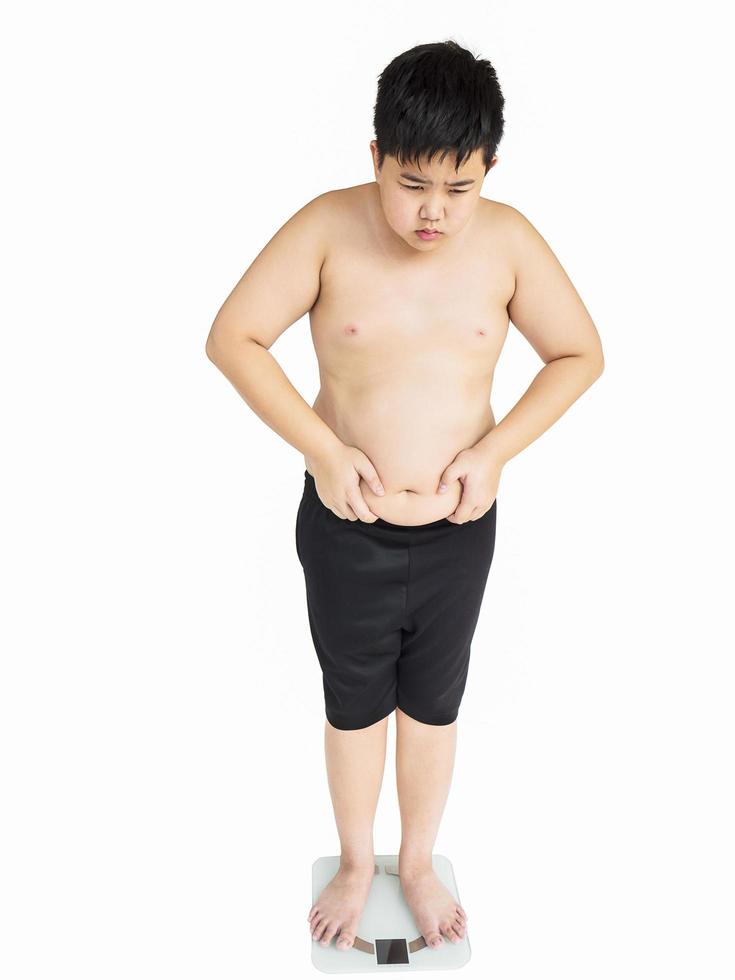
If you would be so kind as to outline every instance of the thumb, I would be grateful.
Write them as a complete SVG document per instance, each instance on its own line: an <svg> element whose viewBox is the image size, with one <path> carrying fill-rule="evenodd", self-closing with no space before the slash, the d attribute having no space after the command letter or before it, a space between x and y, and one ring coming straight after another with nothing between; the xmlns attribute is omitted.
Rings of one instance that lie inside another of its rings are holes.
<svg viewBox="0 0 735 980"><path fill-rule="evenodd" d="M455 474L455 470L453 464L451 464L442 472L438 489L438 493L445 493L450 482L458 478Z"/></svg>
<svg viewBox="0 0 735 980"><path fill-rule="evenodd" d="M377 472L372 463L367 459L355 465L355 468L358 472L368 484L373 492L378 495L383 495L385 492Z"/></svg>

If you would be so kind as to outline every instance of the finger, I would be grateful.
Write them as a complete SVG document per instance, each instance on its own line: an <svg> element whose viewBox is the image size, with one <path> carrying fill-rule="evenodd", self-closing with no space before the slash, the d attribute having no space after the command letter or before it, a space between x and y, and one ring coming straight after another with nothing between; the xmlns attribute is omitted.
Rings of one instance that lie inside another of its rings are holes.
<svg viewBox="0 0 735 980"><path fill-rule="evenodd" d="M355 467L360 475L370 487L373 492L377 495L384 495L385 491L376 469L368 459Z"/></svg>
<svg viewBox="0 0 735 980"><path fill-rule="evenodd" d="M446 492L450 483L455 479L451 465L440 475L439 484L437 488L437 492L442 494Z"/></svg>
<svg viewBox="0 0 735 980"><path fill-rule="evenodd" d="M461 500L451 517L454 518L454 523L463 524L469 520L471 515L476 508L475 508L465 501Z"/></svg>
<svg viewBox="0 0 735 980"><path fill-rule="evenodd" d="M342 507L334 507L330 508L334 514L343 520L347 520L354 521L358 519L348 502L345 502Z"/></svg>
<svg viewBox="0 0 735 980"><path fill-rule="evenodd" d="M361 492L359 488L349 491L347 495L349 504L359 520L368 523L372 523L377 519L377 515L374 514L366 504Z"/></svg>

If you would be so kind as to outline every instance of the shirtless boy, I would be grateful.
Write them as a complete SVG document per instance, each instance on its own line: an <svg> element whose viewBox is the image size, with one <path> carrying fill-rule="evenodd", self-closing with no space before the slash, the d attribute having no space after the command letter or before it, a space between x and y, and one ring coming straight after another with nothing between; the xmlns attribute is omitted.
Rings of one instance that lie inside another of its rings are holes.
<svg viewBox="0 0 735 980"><path fill-rule="evenodd" d="M373 823L384 770L388 718L395 709L397 786L402 830L399 859L400 886L429 949L462 940L469 917L432 871L432 851L451 782L459 706L467 674L470 646L494 549L498 486L503 466L549 428L603 372L600 337L579 295L543 237L516 208L479 196L503 131L503 98L493 67L451 41L420 45L396 57L380 76L371 146L375 181L321 194L295 213L263 248L223 304L207 338L206 353L261 419L305 457L304 487L296 522L296 550L304 572L311 633L322 670L326 712L325 747L328 780L341 847L340 868L307 914L312 940L351 948L374 874ZM489 403L494 371L511 320L545 363L515 407L497 425ZM278 337L308 312L322 386L312 407L294 389L269 350Z"/></svg>

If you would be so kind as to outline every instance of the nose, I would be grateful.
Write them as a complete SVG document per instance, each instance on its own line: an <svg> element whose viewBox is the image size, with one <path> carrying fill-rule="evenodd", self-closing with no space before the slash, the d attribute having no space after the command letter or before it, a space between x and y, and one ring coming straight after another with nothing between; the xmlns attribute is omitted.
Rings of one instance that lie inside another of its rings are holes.
<svg viewBox="0 0 735 980"><path fill-rule="evenodd" d="M422 220L433 221L441 220L442 212L442 206L438 197L428 196L422 203L422 208L420 214Z"/></svg>

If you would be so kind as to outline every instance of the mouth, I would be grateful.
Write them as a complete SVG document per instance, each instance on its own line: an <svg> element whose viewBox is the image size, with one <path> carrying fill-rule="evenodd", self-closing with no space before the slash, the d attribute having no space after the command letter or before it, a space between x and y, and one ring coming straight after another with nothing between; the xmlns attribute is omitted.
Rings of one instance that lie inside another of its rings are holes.
<svg viewBox="0 0 735 980"><path fill-rule="evenodd" d="M432 239L440 236L443 233L435 229L424 228L416 230L416 234L425 239Z"/></svg>

